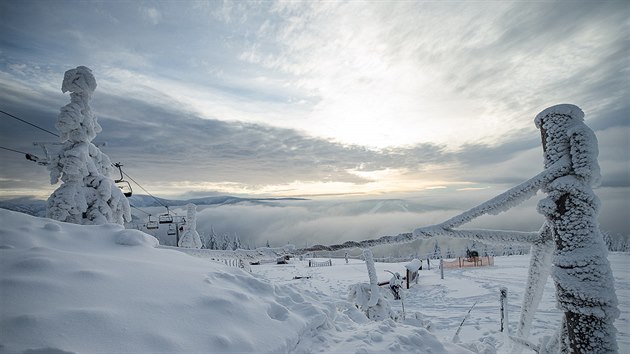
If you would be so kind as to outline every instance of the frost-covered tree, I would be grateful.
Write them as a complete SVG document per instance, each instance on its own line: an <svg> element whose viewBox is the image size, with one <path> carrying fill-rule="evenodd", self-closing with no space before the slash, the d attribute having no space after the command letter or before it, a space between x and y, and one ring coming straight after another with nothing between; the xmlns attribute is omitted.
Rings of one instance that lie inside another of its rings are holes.
<svg viewBox="0 0 630 354"><path fill-rule="evenodd" d="M112 170L110 158L101 151L91 142L102 129L90 108L89 102L96 87L96 81L90 69L83 65L65 72L61 92L70 92L71 102L62 108L55 125L60 133L62 146L57 155L52 157L48 167L51 179L51 184L62 183L47 200L47 217L60 221L81 224L96 224L115 223L122 224L126 221L131 221L130 206L125 196L110 177Z"/></svg>
<svg viewBox="0 0 630 354"><path fill-rule="evenodd" d="M187 248L202 248L202 243L200 237L196 229L196 205L191 203L187 205L187 223L188 225L182 236L180 238L178 243L178 247Z"/></svg>
<svg viewBox="0 0 630 354"><path fill-rule="evenodd" d="M450 246L447 246L446 254L446 258L454 258L455 256L454 257L454 252L452 250Z"/></svg>
<svg viewBox="0 0 630 354"><path fill-rule="evenodd" d="M235 232L234 237L232 240L232 245L231 249L234 250L236 250L242 248L240 239L238 235Z"/></svg>
<svg viewBox="0 0 630 354"><path fill-rule="evenodd" d="M555 244L551 274L556 284L556 295L559 308L564 311L561 333L565 334L558 346L562 350L568 350L572 353L612 353L617 351L615 320L619 315L611 268L607 258L607 251L597 220L600 204L592 189L600 181L600 171L597 159L598 151L597 140L593 131L583 123L584 114L578 107L571 105L558 105L544 110L535 117L536 125L541 131L546 169L563 159L569 161L570 170L547 185L544 189L548 196L539 202L538 209L545 217Z"/></svg>
<svg viewBox="0 0 630 354"><path fill-rule="evenodd" d="M603 237L609 251L620 252L627 252L628 250L629 239L628 235L624 236L620 234L613 235L608 232L602 232Z"/></svg>
<svg viewBox="0 0 630 354"><path fill-rule="evenodd" d="M219 249L222 250L231 250L232 243L230 237L228 233L224 233L221 238L220 242L220 246Z"/></svg>
<svg viewBox="0 0 630 354"><path fill-rule="evenodd" d="M208 237L208 241L206 245L206 248L209 249L217 250L218 248L218 237L214 230L213 226L211 226L211 230L209 235Z"/></svg>
<svg viewBox="0 0 630 354"><path fill-rule="evenodd" d="M434 245L433 254L432 258L441 258L442 254L438 241L436 240Z"/></svg>

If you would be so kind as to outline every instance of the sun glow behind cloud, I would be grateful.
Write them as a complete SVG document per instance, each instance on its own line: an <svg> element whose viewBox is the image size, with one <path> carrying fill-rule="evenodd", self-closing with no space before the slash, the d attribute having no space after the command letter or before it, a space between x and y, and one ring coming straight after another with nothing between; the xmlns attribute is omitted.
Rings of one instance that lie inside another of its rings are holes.
<svg viewBox="0 0 630 354"><path fill-rule="evenodd" d="M494 140L484 126L483 105L456 94L445 79L438 63L419 56L419 46L436 44L430 40L433 32L404 34L394 33L409 17L382 18L380 5L349 2L351 3L293 4L275 10L281 19L273 23L264 21L257 34L262 42L273 41L277 38L279 50L272 51L255 43L241 56L242 60L290 75L285 84L311 96L316 103L309 112L295 118L290 124L315 135L334 139L343 143L361 145L379 148L426 142L444 143L455 148L465 141ZM411 10L421 23L424 15L412 6ZM297 7L301 16L290 16L295 12ZM386 7L398 7L392 3L387 3ZM455 141L452 137L455 133L459 138ZM474 120L482 124L469 124Z"/></svg>
<svg viewBox="0 0 630 354"><path fill-rule="evenodd" d="M212 183L214 182L182 181L157 185L162 195L175 196L180 196L192 191L200 195L217 192L222 194L241 195L264 197L304 197L308 198L317 197L362 196L368 197L410 191L419 192L446 188L451 185L461 186L471 183L463 181L449 181L434 179L420 180L415 176L410 176L404 171L385 169L387 170L365 172L357 171L347 171L366 180L362 183L331 181L297 181L279 184L268 184L256 185L242 183L226 182Z"/></svg>

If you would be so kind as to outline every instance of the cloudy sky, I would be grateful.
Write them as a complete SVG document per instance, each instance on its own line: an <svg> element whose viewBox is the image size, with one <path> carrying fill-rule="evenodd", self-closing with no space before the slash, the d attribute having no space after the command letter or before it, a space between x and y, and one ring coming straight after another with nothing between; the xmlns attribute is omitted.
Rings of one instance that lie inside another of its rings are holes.
<svg viewBox="0 0 630 354"><path fill-rule="evenodd" d="M0 2L0 109L53 131L59 108L70 101L60 90L64 71L80 65L91 67L98 83L91 105L104 129L95 142L107 144L100 148L115 161L123 162L125 171L154 195L173 198L218 194L320 198L422 198L466 209L542 171L540 135L532 119L542 109L561 102L580 105L599 140L604 185L597 191L604 203L602 224L617 232L630 233L626 212L630 209L630 115L629 24L630 4L626 1L495 1L367 1L266 1L256 2L234 1L4 1ZM46 170L14 152L1 150L0 199L24 195L47 196L57 186L50 186ZM3 115L0 120L1 147L42 155L32 143L56 141L55 137Z"/></svg>

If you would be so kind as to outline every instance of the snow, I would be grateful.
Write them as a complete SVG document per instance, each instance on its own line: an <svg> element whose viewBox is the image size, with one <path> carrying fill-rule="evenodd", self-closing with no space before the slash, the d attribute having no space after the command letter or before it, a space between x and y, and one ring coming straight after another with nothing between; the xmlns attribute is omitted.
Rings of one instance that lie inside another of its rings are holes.
<svg viewBox="0 0 630 354"><path fill-rule="evenodd" d="M406 264L405 267L407 269L411 272L416 272L422 267L422 263L421 261L417 259L413 259L410 263Z"/></svg>
<svg viewBox="0 0 630 354"><path fill-rule="evenodd" d="M124 195L111 178L112 166L110 159L91 142L102 129L88 104L96 87L96 81L90 69L82 66L66 71L62 85L62 92L70 92L71 102L62 108L55 125L59 132L62 145L61 149L47 162L51 184L57 184L61 179L62 183L47 200L47 216L56 220L81 224L100 224L114 222L122 225L126 221L131 221L130 206Z"/></svg>
<svg viewBox="0 0 630 354"><path fill-rule="evenodd" d="M499 332L499 289L508 287L508 306L512 318L519 318L530 256L496 257L494 267L448 269L442 281L438 269L420 271L419 284L404 292L406 319L371 321L347 299L350 285L369 280L365 262L354 259L333 259L330 267L308 268L308 260L291 260L287 265L265 264L251 267L251 273L203 258L206 250L184 249L197 257L169 248L155 248L155 238L136 230L125 230L117 224L91 225L69 224L0 209L0 352L19 353L29 351L86 353L90 352L199 353L215 352L298 353L324 352L363 353L397 352L404 353L510 353L505 335ZM629 253L614 253L609 255L615 278L615 286L620 299L621 315L616 322L620 352L630 351L630 281L627 275L630 258ZM537 343L539 339L554 332L559 324L561 312L555 306L553 282L549 278L544 285L545 291L531 327L530 341ZM386 270L403 273L406 263L374 263L377 279L384 282L392 276ZM459 334L460 344L451 343L453 336L469 308L476 303ZM391 309L400 314L401 303L390 298ZM512 332L518 325L510 323Z"/></svg>

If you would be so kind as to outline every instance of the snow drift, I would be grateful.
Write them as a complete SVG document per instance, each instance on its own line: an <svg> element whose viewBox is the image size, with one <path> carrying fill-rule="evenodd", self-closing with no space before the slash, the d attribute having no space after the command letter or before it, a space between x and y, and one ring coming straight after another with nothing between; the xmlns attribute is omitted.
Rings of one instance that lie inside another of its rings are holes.
<svg viewBox="0 0 630 354"><path fill-rule="evenodd" d="M342 303L319 294L286 285L277 285L242 270L173 250L156 248L157 239L136 230L126 230L118 224L90 225L74 225L0 209L0 260L0 351L14 353L35 352L170 353L245 352L268 353L354 350L370 338L377 338L365 352L379 351L461 353L468 351L453 344L443 344L425 329L389 321L377 322L370 321L348 302ZM326 342L322 338L338 338ZM351 334L343 331L352 327Z"/></svg>
<svg viewBox="0 0 630 354"><path fill-rule="evenodd" d="M0 218L4 226L0 233L2 307L0 343L7 352L19 352L44 348L75 352L152 352L287 352L295 346L300 335L310 329L327 325L332 315L332 309L303 293L298 293L287 287L278 287L235 268L225 267L217 263L192 257L176 251L152 248L158 240L136 230L124 230L120 225L82 226L31 217L0 209Z"/></svg>

